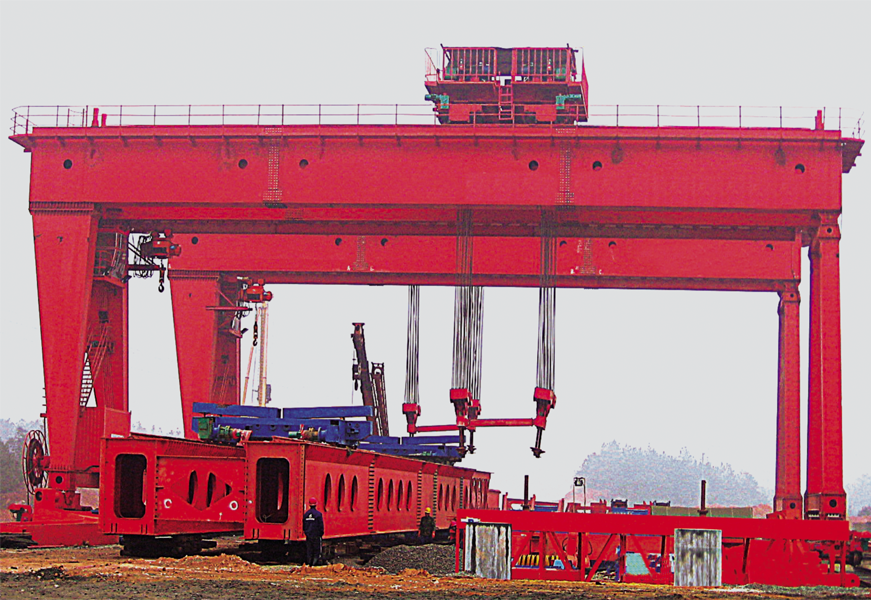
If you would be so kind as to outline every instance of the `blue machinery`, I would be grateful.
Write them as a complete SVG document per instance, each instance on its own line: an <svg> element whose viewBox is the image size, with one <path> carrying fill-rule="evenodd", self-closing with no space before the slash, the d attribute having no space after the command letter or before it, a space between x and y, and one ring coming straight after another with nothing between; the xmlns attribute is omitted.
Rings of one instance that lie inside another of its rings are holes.
<svg viewBox="0 0 871 600"><path fill-rule="evenodd" d="M236 443L244 439L258 439L262 440L280 437L333 444L378 452L391 455L454 462L460 459L458 434L431 436L401 437L372 435L372 422L364 420L347 420L354 418L364 418L373 416L373 408L369 406L289 408L232 405L228 406L209 403L194 403L192 425L201 440L222 443Z"/></svg>

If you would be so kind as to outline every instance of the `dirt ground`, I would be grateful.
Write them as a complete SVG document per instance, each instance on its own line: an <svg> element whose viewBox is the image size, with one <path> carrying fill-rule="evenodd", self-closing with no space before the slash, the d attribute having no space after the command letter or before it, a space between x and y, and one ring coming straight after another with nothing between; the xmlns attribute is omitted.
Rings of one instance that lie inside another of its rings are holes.
<svg viewBox="0 0 871 600"><path fill-rule="evenodd" d="M717 589L680 588L606 582L586 583L496 581L458 575L436 576L421 570L409 569L393 576L382 569L354 566L352 560L320 567L249 562L250 556L239 550L238 540L229 539L220 541L218 547L199 556L151 559L128 558L120 556L120 546L81 548L11 550L0 550L0 596L6 600L22 598L135 600L238 600L242 599L273 600L394 598L398 600L433 600L446 597L539 599L568 598L599 600L692 600L737 599L746 600L805 597L816 598L871 598L871 590L865 588L848 591L829 588L805 590L769 590L751 587L733 587Z"/></svg>

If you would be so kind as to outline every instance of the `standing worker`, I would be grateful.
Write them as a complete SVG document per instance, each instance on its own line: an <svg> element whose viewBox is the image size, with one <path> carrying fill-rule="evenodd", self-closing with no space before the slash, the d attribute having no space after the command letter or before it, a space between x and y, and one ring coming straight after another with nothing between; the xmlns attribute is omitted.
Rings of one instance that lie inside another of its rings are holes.
<svg viewBox="0 0 871 600"><path fill-rule="evenodd" d="M435 526L436 528L435 520L431 514L431 509L427 507L424 514L421 518L419 525L419 536L421 543L427 543L433 540L435 536Z"/></svg>
<svg viewBox="0 0 871 600"><path fill-rule="evenodd" d="M321 541L324 534L324 522L322 513L316 509L317 503L315 497L310 497L309 502L310 508L303 514L303 531L306 538L306 564L313 566L317 565L320 561L321 555Z"/></svg>

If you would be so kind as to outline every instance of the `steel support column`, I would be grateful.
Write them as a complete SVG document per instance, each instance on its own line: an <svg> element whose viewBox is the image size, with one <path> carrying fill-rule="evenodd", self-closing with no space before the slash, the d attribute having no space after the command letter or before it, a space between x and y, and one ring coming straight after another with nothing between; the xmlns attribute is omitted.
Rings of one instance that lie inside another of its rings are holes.
<svg viewBox="0 0 871 600"><path fill-rule="evenodd" d="M52 458L49 470L49 486L62 490L73 490L79 485L88 486L92 481L77 482L75 463L78 425L81 417L80 404L84 350L88 324L88 312L91 296L98 216L92 204L32 202L30 207L33 223L45 387L46 411L53 416L48 425L48 436Z"/></svg>
<svg viewBox="0 0 871 600"><path fill-rule="evenodd" d="M775 511L783 511L786 517L801 518L802 513L800 439L800 302L798 290L793 287L779 293L780 299L778 308L779 322L779 346L777 414L777 442L775 493L773 506Z"/></svg>
<svg viewBox="0 0 871 600"><path fill-rule="evenodd" d="M240 285L235 279L227 281L215 272L186 272L169 270L172 301L184 430L186 438L195 439L197 433L191 430L192 407L193 402L210 402L222 405L238 404L240 400L240 334L235 319L236 311L232 310L238 298Z"/></svg>
<svg viewBox="0 0 871 600"><path fill-rule="evenodd" d="M841 519L846 518L846 497L843 486L840 307L839 266L839 245L840 233L836 214L822 214L819 226L814 233L809 250L810 264L810 332L808 404L807 485L805 496L805 513L808 518Z"/></svg>

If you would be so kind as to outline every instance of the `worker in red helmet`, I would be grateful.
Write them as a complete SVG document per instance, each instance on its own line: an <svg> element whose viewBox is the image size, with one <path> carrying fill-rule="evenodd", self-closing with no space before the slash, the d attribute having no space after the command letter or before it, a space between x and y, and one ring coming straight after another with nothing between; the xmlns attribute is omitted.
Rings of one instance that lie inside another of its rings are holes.
<svg viewBox="0 0 871 600"><path fill-rule="evenodd" d="M436 523L431 513L432 513L431 508L427 507L424 514L421 518L419 525L419 541L422 543L428 543L432 542L435 536Z"/></svg>
<svg viewBox="0 0 871 600"><path fill-rule="evenodd" d="M321 559L321 548L322 538L324 534L324 521L322 513L316 509L317 503L316 498L312 497L308 501L309 509L303 514L303 531L306 538L306 564L313 566L317 565Z"/></svg>

